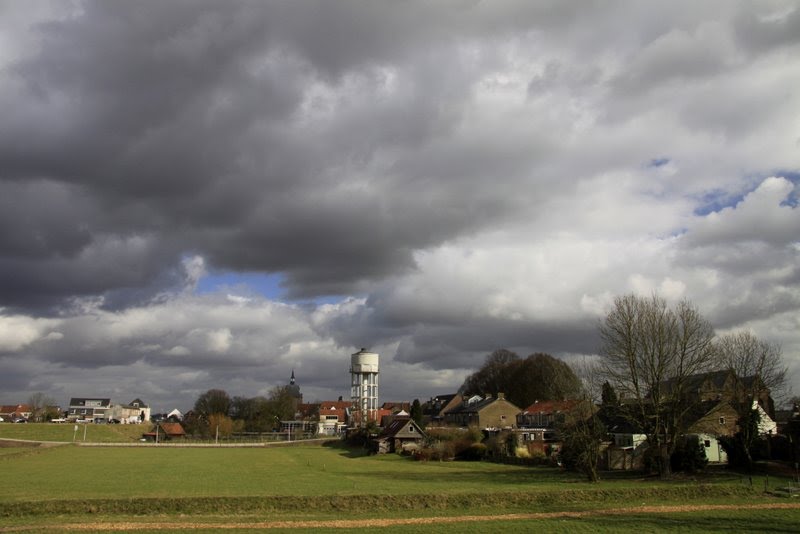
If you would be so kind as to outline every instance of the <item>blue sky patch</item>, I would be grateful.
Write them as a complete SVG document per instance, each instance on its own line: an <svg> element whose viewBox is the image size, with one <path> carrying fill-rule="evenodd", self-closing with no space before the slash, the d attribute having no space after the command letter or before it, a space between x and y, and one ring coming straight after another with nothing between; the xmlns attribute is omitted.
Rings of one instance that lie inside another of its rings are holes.
<svg viewBox="0 0 800 534"><path fill-rule="evenodd" d="M701 216L705 216L711 213L720 211L725 208L734 206L743 200L745 193L735 194L731 194L722 190L714 190L705 194L698 199L700 205L694 209L694 215Z"/></svg>
<svg viewBox="0 0 800 534"><path fill-rule="evenodd" d="M661 158L657 158L651 159L647 166L651 168L656 168L661 167L668 164L671 160L670 158L662 157Z"/></svg>
<svg viewBox="0 0 800 534"><path fill-rule="evenodd" d="M203 294L211 293L223 290L226 288L244 288L272 300L278 300L283 296L284 292L281 284L283 280L283 276L279 274L270 274L250 272L245 273L233 272L229 272L210 273L200 279L196 289L196 293Z"/></svg>
<svg viewBox="0 0 800 534"><path fill-rule="evenodd" d="M789 206L793 208L796 208L800 199L800 192L798 191L800 184L800 172L796 171L788 171L785 170L781 171L775 171L775 176L782 177L790 181L795 185L795 189L789 195L781 204L781 206Z"/></svg>

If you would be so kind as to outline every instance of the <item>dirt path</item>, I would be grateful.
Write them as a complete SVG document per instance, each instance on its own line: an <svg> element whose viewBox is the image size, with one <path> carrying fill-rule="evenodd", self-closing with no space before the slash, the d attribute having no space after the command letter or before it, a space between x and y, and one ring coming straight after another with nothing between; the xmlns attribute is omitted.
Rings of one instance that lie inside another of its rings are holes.
<svg viewBox="0 0 800 534"><path fill-rule="evenodd" d="M483 522L503 520L529 520L563 518L582 518L600 516L653 513L700 512L704 511L731 510L800 509L800 503L766 503L746 505L694 505L672 506L648 506L617 508L601 510L525 513L494 515L475 515L413 518L306 521L273 521L238 523L206 523L181 521L147 522L116 522L70 523L34 526L24 526L0 528L1 533L48 529L67 531L140 531L163 530L192 530L196 529L217 530L255 530L303 528L308 529L364 528L403 525L449 524L471 522Z"/></svg>

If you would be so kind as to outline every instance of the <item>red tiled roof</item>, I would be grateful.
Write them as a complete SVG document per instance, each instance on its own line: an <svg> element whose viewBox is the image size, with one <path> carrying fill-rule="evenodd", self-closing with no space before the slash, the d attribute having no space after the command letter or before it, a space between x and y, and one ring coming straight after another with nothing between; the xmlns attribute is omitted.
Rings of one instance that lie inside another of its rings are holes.
<svg viewBox="0 0 800 534"><path fill-rule="evenodd" d="M185 435L185 431L180 423L170 423L166 422L164 423L160 423L160 428L167 434L173 436L181 435Z"/></svg>
<svg viewBox="0 0 800 534"><path fill-rule="evenodd" d="M534 403L524 410L524 413L529 414L548 414L568 411L574 408L580 401L573 399L560 401L542 401Z"/></svg>

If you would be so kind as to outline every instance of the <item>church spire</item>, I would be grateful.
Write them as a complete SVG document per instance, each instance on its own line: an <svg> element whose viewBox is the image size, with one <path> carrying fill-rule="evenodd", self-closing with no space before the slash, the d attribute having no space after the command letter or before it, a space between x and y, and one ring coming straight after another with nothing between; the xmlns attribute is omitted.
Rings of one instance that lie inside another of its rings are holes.
<svg viewBox="0 0 800 534"><path fill-rule="evenodd" d="M295 383L295 376L293 368L292 371L290 381L290 385L294 385Z"/></svg>

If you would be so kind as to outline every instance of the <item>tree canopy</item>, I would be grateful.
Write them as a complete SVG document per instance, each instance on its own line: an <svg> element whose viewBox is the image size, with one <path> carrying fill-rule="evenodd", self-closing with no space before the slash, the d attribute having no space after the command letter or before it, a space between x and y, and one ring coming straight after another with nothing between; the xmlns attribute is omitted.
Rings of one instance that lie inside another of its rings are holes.
<svg viewBox="0 0 800 534"><path fill-rule="evenodd" d="M537 400L563 400L577 397L581 392L581 383L569 365L548 354L542 353L535 353L522 360L515 352L499 349L490 354L481 368L466 379L461 389L465 395L482 395L504 393L507 400L524 409Z"/></svg>
<svg viewBox="0 0 800 534"><path fill-rule="evenodd" d="M230 415L231 403L231 399L226 391L218 389L211 389L200 395L196 401L194 406L194 410L197 414L207 418L213 414Z"/></svg>
<svg viewBox="0 0 800 534"><path fill-rule="evenodd" d="M664 299L655 295L649 298L633 295L625 295L615 299L613 307L600 326L601 350L601 366L610 385L628 401L625 412L647 437L656 455L657 467L663 478L670 475L670 457L677 443L677 437L685 432L691 408L687 402L691 376L712 370L716 363L716 350L714 344L714 330L691 303L683 301L670 308Z"/></svg>

